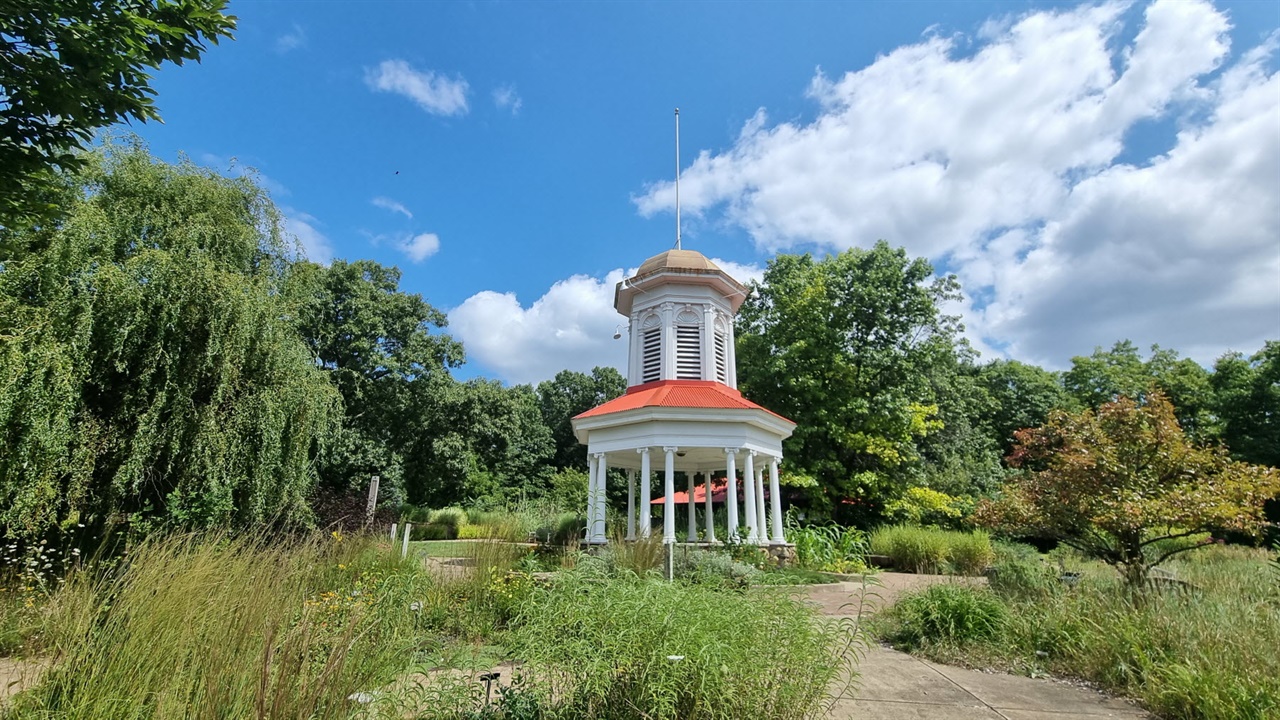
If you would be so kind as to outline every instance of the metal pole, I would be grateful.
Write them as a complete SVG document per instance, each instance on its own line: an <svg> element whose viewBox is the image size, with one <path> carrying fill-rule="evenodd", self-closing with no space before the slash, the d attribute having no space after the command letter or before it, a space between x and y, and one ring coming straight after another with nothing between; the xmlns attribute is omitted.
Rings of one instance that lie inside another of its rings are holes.
<svg viewBox="0 0 1280 720"><path fill-rule="evenodd" d="M675 189L676 211L676 227L677 235L676 250L681 249L681 227L680 204L679 186L680 172L680 166L679 149L680 145L679 136L679 108L675 108L675 156L676 166Z"/></svg>

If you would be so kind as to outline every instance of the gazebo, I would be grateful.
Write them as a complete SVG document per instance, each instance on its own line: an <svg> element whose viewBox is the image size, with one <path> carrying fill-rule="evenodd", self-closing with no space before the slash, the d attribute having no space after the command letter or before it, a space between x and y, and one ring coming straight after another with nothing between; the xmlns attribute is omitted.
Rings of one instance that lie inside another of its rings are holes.
<svg viewBox="0 0 1280 720"><path fill-rule="evenodd" d="M662 470L663 543L675 543L676 472L687 474L688 541L697 539L694 508L699 494L705 507L705 541L717 542L714 533L714 496L724 494L730 540L768 546L785 546L778 469L782 456L782 441L792 434L795 423L745 399L737 389L733 321L748 289L698 252L676 248L646 260L635 274L616 285L614 309L628 319L629 353L627 393L574 417L572 423L577 439L587 447L589 474L587 543L606 544L605 495L608 468L626 469L628 478L627 541L651 535L652 475L656 466ZM711 478L722 473L726 484L723 490ZM741 514L739 506L739 482L743 488Z"/></svg>

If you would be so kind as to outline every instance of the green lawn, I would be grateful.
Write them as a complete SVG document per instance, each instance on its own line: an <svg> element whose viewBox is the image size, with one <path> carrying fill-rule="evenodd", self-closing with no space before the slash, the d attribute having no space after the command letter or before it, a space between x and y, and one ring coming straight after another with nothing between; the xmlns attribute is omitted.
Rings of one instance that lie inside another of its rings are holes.
<svg viewBox="0 0 1280 720"><path fill-rule="evenodd" d="M449 558L468 557L475 553L474 541L441 540L443 541L410 541L410 549L419 555L433 557L444 557Z"/></svg>

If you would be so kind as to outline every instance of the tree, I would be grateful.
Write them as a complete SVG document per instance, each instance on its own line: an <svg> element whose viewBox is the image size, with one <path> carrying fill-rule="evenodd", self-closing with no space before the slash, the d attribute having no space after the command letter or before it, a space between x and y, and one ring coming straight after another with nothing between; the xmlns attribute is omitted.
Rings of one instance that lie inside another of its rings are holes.
<svg viewBox="0 0 1280 720"><path fill-rule="evenodd" d="M1005 456L1012 452L1015 432L1022 429L1037 427L1044 423L1053 409L1070 409L1074 404L1063 388L1059 374L1013 360L995 360L980 367L977 372L977 382L988 394L992 401L991 411L985 418L989 434L999 442Z"/></svg>
<svg viewBox="0 0 1280 720"><path fill-rule="evenodd" d="M626 389L626 381L617 370L611 367L595 367L590 374L567 370L560 371L553 379L538 384L537 390L543 423L550 429L555 448L552 464L557 469L585 467L585 449L578 441L573 432L571 421L574 416L622 395Z"/></svg>
<svg viewBox="0 0 1280 720"><path fill-rule="evenodd" d="M542 423L537 396L529 385L506 388L494 380L476 379L463 383L413 386L416 393L431 393L431 399L414 403L420 414L406 419L414 428L415 441L405 452L405 486L410 502L435 506L461 503L495 507L526 496L538 496L546 490L551 470L548 464L554 450L549 429Z"/></svg>
<svg viewBox="0 0 1280 720"><path fill-rule="evenodd" d="M773 260L740 311L737 354L739 386L747 397L799 423L786 445L789 465L819 481L809 500L828 509L845 498L860 498L865 506L878 505L902 491L910 468L920 460L918 440L940 429L936 376L956 366L958 320L940 312L942 303L959 297L959 286L953 276L936 277L925 259L909 259L904 252L879 241L871 250L852 249L818 261L810 255L780 255Z"/></svg>
<svg viewBox="0 0 1280 720"><path fill-rule="evenodd" d="M447 373L464 361L462 345L442 331L448 318L418 295L399 291L400 270L368 260L349 262L336 260L328 268L308 262L295 262L290 271L290 292L301 298L298 324L308 346L343 399L343 425L320 460L318 471L324 487L339 492L360 489L372 474L380 475L385 494L398 499L402 482L403 455L422 429L413 419L432 416L421 404L437 402L444 389L456 383Z"/></svg>
<svg viewBox="0 0 1280 720"><path fill-rule="evenodd" d="M216 44L220 38L230 37L237 18L223 14L227 0L0 0L0 227L11 227L25 220L48 216L59 182L51 170L77 170L83 157L75 152L84 147L96 129L121 121L159 119L148 72L168 62L180 65L186 60L199 60L206 42Z"/></svg>
<svg viewBox="0 0 1280 720"><path fill-rule="evenodd" d="M225 178L187 163L170 165L154 161L139 144L109 147L84 157L65 220L42 228L0 231L6 250L0 257L0 522L9 534L31 536L61 522L104 523L115 517L135 522L173 521L192 526L308 520L306 497L315 480L314 457L338 417L338 400L289 318L298 311L285 290L288 246L281 234L281 219L266 194L249 180Z"/></svg>
<svg viewBox="0 0 1280 720"><path fill-rule="evenodd" d="M1216 361L1211 383L1215 396L1213 410L1222 424L1222 437L1236 459L1280 468L1280 341L1267 341L1261 350L1247 358L1240 353L1227 353Z"/></svg>
<svg viewBox="0 0 1280 720"><path fill-rule="evenodd" d="M1117 342L1108 352L1097 347L1091 356L1072 358L1072 368L1063 375L1063 385L1081 406L1094 408L1123 396L1140 399L1151 389L1159 388L1173 404L1181 427L1196 440L1207 441L1217 437L1217 429L1210 411L1212 396L1208 372L1192 360L1178 357L1178 352L1152 345L1150 358L1144 362L1136 346L1128 340Z"/></svg>
<svg viewBox="0 0 1280 720"><path fill-rule="evenodd" d="M1079 413L1055 411L1043 427L1019 431L1010 464L1027 470L1007 484L1000 500L983 502L977 513L979 521L998 529L1054 538L1116 567L1132 586L1145 584L1151 568L1171 557L1199 546L1189 539L1200 533L1227 530L1255 534L1264 527L1263 502L1280 491L1280 473L1272 469L1232 461L1222 448L1197 446L1189 442L1178 424L1172 404L1158 391L1150 393L1143 404L1126 397Z"/></svg>

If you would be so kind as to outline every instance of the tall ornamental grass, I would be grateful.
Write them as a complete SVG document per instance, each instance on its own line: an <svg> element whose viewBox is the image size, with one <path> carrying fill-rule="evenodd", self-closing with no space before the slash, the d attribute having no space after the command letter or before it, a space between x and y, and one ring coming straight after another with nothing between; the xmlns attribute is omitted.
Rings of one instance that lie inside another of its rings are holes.
<svg viewBox="0 0 1280 720"><path fill-rule="evenodd" d="M852 664L861 641L852 620L820 622L799 600L779 592L732 592L695 585L624 576L605 582L568 572L546 588L536 588L511 637L514 655L526 661L523 670L548 713L556 717L723 719L762 717L781 719L823 716L831 704L830 687L838 678L852 678Z"/></svg>
<svg viewBox="0 0 1280 720"><path fill-rule="evenodd" d="M896 569L910 572L935 574L949 572L965 575L979 575L995 559L989 535L983 531L961 532L901 525L876 529L870 536L870 547L872 554L887 556Z"/></svg>
<svg viewBox="0 0 1280 720"><path fill-rule="evenodd" d="M335 537L319 540L270 543L256 535L234 539L189 535L156 536L136 548L113 569L75 574L51 600L47 609L45 641L53 661L41 684L18 697L7 717L99 720L117 718L281 718L316 719L349 717L353 706L347 696L387 683L399 673L416 645L419 616L410 609L428 581L426 575L396 561L394 553L376 551L372 542Z"/></svg>

